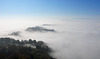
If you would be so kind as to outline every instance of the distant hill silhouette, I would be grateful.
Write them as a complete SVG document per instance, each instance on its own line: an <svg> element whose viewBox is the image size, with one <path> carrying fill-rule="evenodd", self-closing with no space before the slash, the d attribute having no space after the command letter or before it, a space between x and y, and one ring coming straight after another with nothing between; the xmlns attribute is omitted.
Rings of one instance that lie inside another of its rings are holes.
<svg viewBox="0 0 100 59"><path fill-rule="evenodd" d="M35 27L30 27L26 29L25 30L25 31L34 32L57 32L53 29L48 29L43 27L37 26Z"/></svg>
<svg viewBox="0 0 100 59"><path fill-rule="evenodd" d="M11 34L7 34L10 35L17 36L21 36L20 33L22 32L19 31L15 31L17 32L12 32Z"/></svg>
<svg viewBox="0 0 100 59"><path fill-rule="evenodd" d="M55 26L52 24L44 24L41 26Z"/></svg>

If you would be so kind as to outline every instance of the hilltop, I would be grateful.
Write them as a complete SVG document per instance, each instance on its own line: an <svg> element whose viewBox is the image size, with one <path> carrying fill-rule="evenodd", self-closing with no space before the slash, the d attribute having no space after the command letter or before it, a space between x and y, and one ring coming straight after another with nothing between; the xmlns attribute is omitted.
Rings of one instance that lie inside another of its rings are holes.
<svg viewBox="0 0 100 59"><path fill-rule="evenodd" d="M53 58L48 54L52 51L43 41L38 41L30 39L28 41L26 40L21 40L23 41L12 39L14 38L0 38L0 59L55 59Z"/></svg>

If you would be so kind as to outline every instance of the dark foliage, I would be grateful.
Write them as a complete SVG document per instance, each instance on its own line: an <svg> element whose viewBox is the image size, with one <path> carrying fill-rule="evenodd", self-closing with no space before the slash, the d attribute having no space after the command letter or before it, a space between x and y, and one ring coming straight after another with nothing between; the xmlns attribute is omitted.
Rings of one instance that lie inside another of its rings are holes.
<svg viewBox="0 0 100 59"><path fill-rule="evenodd" d="M30 27L26 29L26 31L33 32L57 32L53 29L48 29L43 27L37 26L35 27Z"/></svg>
<svg viewBox="0 0 100 59"><path fill-rule="evenodd" d="M29 41L23 40L22 41L11 39L13 38L0 38L0 59L55 59L51 57L48 53L52 51L51 50L43 41L38 41L38 42L35 40L33 40L29 39ZM27 43L29 45L30 43L30 46L26 46ZM33 46L37 47L35 48L31 47Z"/></svg>
<svg viewBox="0 0 100 59"><path fill-rule="evenodd" d="M17 32L14 32L10 34L7 35L10 35L17 36L21 36L20 33L22 32L19 31L15 31Z"/></svg>

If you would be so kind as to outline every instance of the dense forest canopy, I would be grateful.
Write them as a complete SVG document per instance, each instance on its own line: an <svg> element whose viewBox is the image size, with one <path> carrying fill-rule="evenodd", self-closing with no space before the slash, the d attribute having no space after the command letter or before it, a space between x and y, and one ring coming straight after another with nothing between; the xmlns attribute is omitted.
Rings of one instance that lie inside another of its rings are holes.
<svg viewBox="0 0 100 59"><path fill-rule="evenodd" d="M26 40L21 40L23 41L12 39L14 38L0 38L0 59L55 59L53 58L48 54L52 51L43 41L38 41L30 39L28 41Z"/></svg>

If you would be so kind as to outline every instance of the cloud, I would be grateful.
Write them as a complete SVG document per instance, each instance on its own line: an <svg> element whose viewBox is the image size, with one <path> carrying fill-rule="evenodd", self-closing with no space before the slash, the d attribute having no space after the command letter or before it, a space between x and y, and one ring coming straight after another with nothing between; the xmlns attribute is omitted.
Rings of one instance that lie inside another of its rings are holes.
<svg viewBox="0 0 100 59"><path fill-rule="evenodd" d="M38 40L42 40L49 44L49 45L54 51L51 55L58 59L98 59L100 58L99 54L100 56L100 45L99 47L100 43L100 39L99 41L100 35L100 21L86 20L71 20L67 21L61 21L55 24L57 25L50 27L47 28L52 28L56 30L57 31L59 32L55 33L42 33L38 34L40 33L31 34L29 38L33 38ZM32 34L33 37L31 37Z"/></svg>
<svg viewBox="0 0 100 59"><path fill-rule="evenodd" d="M35 27L30 27L26 29L25 30L25 31L34 32L55 32L55 30L53 29L48 29L43 27L37 26Z"/></svg>
<svg viewBox="0 0 100 59"><path fill-rule="evenodd" d="M38 30L35 31L37 32L35 32L31 29L34 28L36 29L35 25L34 27L27 26L28 27L22 28L24 29L29 27L32 31L26 32L28 31L21 30L21 31L20 35L22 36L13 36L13 35L11 36L12 38L21 39L19 40L23 39L27 40L28 39L34 39L38 41L42 41L41 40L47 43L49 47L51 47L54 51L55 52L51 53L52 56L58 59L100 59L100 20L64 20L60 21L56 20L56 21L41 23L42 24L38 23L40 24L38 25L51 23L53 24L57 24L54 26L45 26L46 29L51 28L52 28L57 31L57 33L53 33L49 32L43 33ZM33 24L30 26L33 26L34 21L30 23L29 21L28 24ZM0 28L2 29L3 24ZM1 34L3 32L1 31L0 31ZM40 29L41 29L40 25L39 28ZM31 33L32 32L33 32L35 33ZM25 26L27 25L23 25ZM16 27L15 25L14 27ZM43 28L44 30L44 27Z"/></svg>

